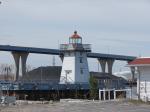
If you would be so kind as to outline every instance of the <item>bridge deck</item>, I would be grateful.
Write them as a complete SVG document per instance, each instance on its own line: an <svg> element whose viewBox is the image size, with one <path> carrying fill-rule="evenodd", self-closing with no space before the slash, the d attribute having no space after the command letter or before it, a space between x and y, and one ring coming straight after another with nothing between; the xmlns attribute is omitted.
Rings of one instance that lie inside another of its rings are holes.
<svg viewBox="0 0 150 112"><path fill-rule="evenodd" d="M88 57L92 58L96 58L109 59L119 60L126 61L131 61L135 59L137 57L132 56L118 55L113 54L109 54L95 53L88 53Z"/></svg>
<svg viewBox="0 0 150 112"><path fill-rule="evenodd" d="M63 51L62 51L58 49L51 49L43 48L27 47L13 46L7 45L0 45L0 51L5 51L18 52L22 52L33 53L44 54L59 55L63 55ZM87 57L92 58L97 58L108 59L112 59L126 61L131 61L135 59L137 57L131 56L117 55L113 54L109 54L95 53L89 53L88 52Z"/></svg>

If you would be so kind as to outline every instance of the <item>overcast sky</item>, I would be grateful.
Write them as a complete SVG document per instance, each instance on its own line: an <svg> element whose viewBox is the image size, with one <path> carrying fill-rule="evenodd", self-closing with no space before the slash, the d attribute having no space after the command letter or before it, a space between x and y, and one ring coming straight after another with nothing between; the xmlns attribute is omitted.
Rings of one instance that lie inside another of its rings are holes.
<svg viewBox="0 0 150 112"><path fill-rule="evenodd" d="M6 45L29 46L47 48L58 48L58 44L68 42L68 38L76 29L83 38L83 42L92 44L92 51L94 52L107 53L129 55L138 56L150 56L150 1L148 0L0 0L2 3L0 6L0 44ZM31 54L28 59L27 63L31 65L36 67L42 65L51 65L52 61L52 56ZM12 56L8 53L4 52L0 52L0 63L13 63ZM113 69L115 71L124 68L125 63L120 63L118 62ZM91 70L97 69L95 64L96 60L89 60ZM56 63L61 64L60 60L56 59ZM121 67L118 65L124 65Z"/></svg>

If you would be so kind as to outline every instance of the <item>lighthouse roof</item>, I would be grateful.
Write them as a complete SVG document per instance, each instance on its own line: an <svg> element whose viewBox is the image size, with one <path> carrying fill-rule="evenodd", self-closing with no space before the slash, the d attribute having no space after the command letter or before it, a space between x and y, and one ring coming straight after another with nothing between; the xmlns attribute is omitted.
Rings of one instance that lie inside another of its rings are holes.
<svg viewBox="0 0 150 112"><path fill-rule="evenodd" d="M74 31L74 33L70 38L74 39L78 39L82 37L76 33L78 32L76 31Z"/></svg>

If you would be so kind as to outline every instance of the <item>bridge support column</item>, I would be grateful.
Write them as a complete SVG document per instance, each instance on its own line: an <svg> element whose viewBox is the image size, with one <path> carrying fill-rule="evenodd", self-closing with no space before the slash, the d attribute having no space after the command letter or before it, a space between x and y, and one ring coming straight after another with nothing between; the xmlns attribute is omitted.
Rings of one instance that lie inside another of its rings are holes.
<svg viewBox="0 0 150 112"><path fill-rule="evenodd" d="M103 73L107 72L106 71L105 68L106 70L106 60L102 59L98 59L99 62L101 66L102 72Z"/></svg>
<svg viewBox="0 0 150 112"><path fill-rule="evenodd" d="M114 61L114 59L110 59L108 60L107 61L108 69L108 73L111 74L112 74L112 69Z"/></svg>
<svg viewBox="0 0 150 112"><path fill-rule="evenodd" d="M22 70L22 76L26 75L26 64L27 58L29 53L21 53L20 56L21 56L21 60Z"/></svg>
<svg viewBox="0 0 150 112"><path fill-rule="evenodd" d="M64 57L65 56L61 55L59 56L62 62L63 62L64 58Z"/></svg>
<svg viewBox="0 0 150 112"><path fill-rule="evenodd" d="M20 59L20 54L16 52L12 52L13 57L15 62L16 70L15 79L13 80L17 81L19 78L19 67L20 63L19 65Z"/></svg>
<svg viewBox="0 0 150 112"><path fill-rule="evenodd" d="M14 57L16 69L16 75L14 80L17 81L19 78L19 73L20 61L20 57L21 59L22 73L22 75L23 77L26 73L26 64L27 58L29 53L13 52L12 53L13 57Z"/></svg>

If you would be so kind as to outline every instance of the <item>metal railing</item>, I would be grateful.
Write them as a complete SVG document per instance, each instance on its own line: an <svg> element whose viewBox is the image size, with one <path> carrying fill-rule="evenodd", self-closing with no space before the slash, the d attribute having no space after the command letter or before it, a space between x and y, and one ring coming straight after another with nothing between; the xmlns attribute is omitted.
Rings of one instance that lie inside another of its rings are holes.
<svg viewBox="0 0 150 112"><path fill-rule="evenodd" d="M89 44L61 44L60 46L60 50L82 50L91 51L91 45Z"/></svg>

